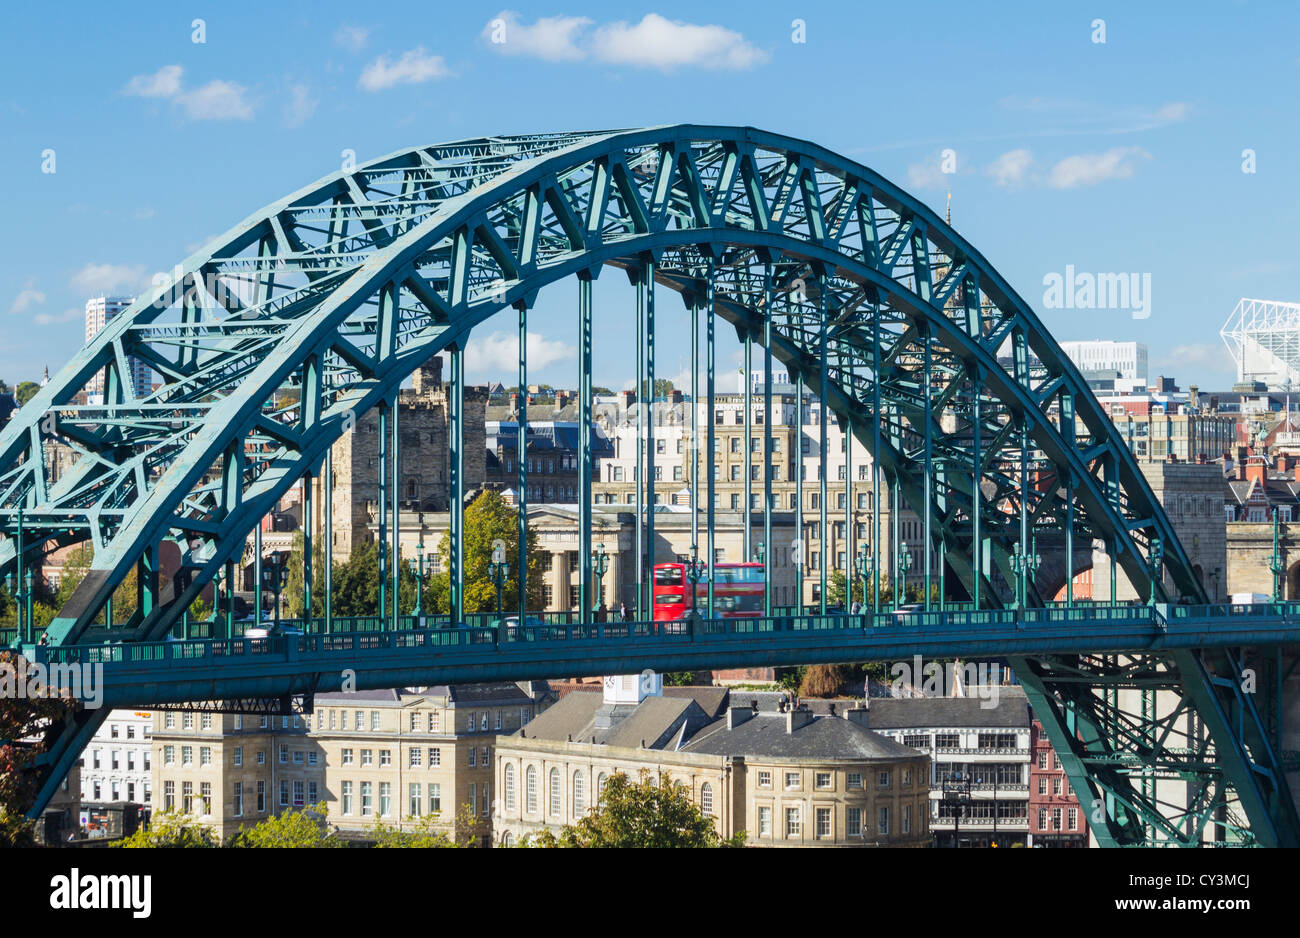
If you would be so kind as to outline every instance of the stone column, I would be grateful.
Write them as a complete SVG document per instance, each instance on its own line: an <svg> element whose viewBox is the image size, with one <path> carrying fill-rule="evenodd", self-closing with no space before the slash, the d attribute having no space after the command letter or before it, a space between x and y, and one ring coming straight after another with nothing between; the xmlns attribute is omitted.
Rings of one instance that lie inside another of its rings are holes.
<svg viewBox="0 0 1300 938"><path fill-rule="evenodd" d="M563 551L552 552L552 571L554 575L554 591L552 611L565 611L569 609L569 599L570 573L568 567L568 551Z"/></svg>

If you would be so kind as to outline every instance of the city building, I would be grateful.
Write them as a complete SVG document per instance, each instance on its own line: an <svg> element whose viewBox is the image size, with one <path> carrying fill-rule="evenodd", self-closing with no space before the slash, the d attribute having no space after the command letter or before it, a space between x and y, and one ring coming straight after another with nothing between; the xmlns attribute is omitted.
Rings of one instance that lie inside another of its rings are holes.
<svg viewBox="0 0 1300 938"><path fill-rule="evenodd" d="M1260 383L1272 390L1289 389L1300 384L1300 304L1247 298L1238 302L1219 333L1236 365L1238 384Z"/></svg>
<svg viewBox="0 0 1300 938"><path fill-rule="evenodd" d="M929 793L929 822L937 847L1008 846L1028 843L1030 767L1032 747L1031 713L1023 690L1015 686L994 685L966 689L970 696L873 698L869 701L872 729L896 742L930 756Z"/></svg>
<svg viewBox="0 0 1300 938"><path fill-rule="evenodd" d="M132 802L147 808L152 804L152 738L154 718L152 712L118 709L110 713L83 752L81 778L81 800L89 802Z"/></svg>
<svg viewBox="0 0 1300 938"><path fill-rule="evenodd" d="M135 301L136 297L103 296L87 300L85 307L85 339L87 343L120 313L129 308ZM143 397L151 393L153 372L142 360L132 357L128 359L129 379L134 397ZM103 404L103 373L97 373L90 378L86 386L88 404Z"/></svg>
<svg viewBox="0 0 1300 938"><path fill-rule="evenodd" d="M635 781L644 773L683 783L691 799L724 838L744 830L748 844L758 846L927 846L930 839L927 823L929 759L870 730L865 709L853 706L836 715L819 716L806 708L759 709L756 699L738 707L726 688L663 688L658 677L606 677L602 693L572 691L524 730L498 739L494 780L501 799L493 823L495 842L509 846L543 829L555 831L578 820L598 804L609 776L622 771Z"/></svg>
<svg viewBox="0 0 1300 938"><path fill-rule="evenodd" d="M1088 381L1098 377L1108 377L1134 380L1145 382L1148 376L1148 348L1143 342L1103 340L1065 341L1060 343L1061 348Z"/></svg>
<svg viewBox="0 0 1300 938"><path fill-rule="evenodd" d="M462 840L484 841L490 828L492 748L496 733L517 730L552 700L545 682L502 683L317 694L312 714L262 715L167 710L153 717L153 788L159 793L153 808L192 814L224 839L281 811L325 803L328 823L345 836L365 840L378 822L410 829L430 813L439 814L437 828Z"/></svg>
<svg viewBox="0 0 1300 938"><path fill-rule="evenodd" d="M1087 847L1089 842L1087 815L1080 804L1050 742L1046 736L1041 723L1036 718L1032 722L1029 797L1029 845L1035 847Z"/></svg>

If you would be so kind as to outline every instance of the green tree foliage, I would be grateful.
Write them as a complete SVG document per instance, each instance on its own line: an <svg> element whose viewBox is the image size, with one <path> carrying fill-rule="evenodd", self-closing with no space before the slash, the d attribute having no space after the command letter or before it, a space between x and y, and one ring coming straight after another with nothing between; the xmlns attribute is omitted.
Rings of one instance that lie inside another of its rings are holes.
<svg viewBox="0 0 1300 938"><path fill-rule="evenodd" d="M219 840L213 828L198 821L190 815L172 811L153 814L148 828L141 827L134 833L118 842L115 846L121 848L152 848L157 847L180 848L214 848L219 846Z"/></svg>
<svg viewBox="0 0 1300 938"><path fill-rule="evenodd" d="M441 815L437 812L423 815L413 829L405 830L378 820L374 826L375 846L379 848L454 848L468 845L458 842L441 827ZM466 804L458 814L454 826L465 841L464 833L478 826L478 822L469 813L470 809Z"/></svg>
<svg viewBox="0 0 1300 938"><path fill-rule="evenodd" d="M504 584L502 603L504 610L518 609L518 583L514 568L518 547L517 509L506 503L498 491L484 489L464 511L464 612L494 612L497 607L496 584L488 577L488 566L491 560L493 542L498 539L505 542L505 553L512 572ZM542 570L535 529L529 526L526 533L528 554L527 607L534 610L542 608ZM442 572L433 578L432 590L437 612L449 609L450 593L450 539L444 536L438 547Z"/></svg>
<svg viewBox="0 0 1300 938"><path fill-rule="evenodd" d="M30 401L39 392L40 388L38 383L31 381L22 381L17 386L14 394L16 403L21 407Z"/></svg>
<svg viewBox="0 0 1300 938"><path fill-rule="evenodd" d="M743 831L726 840L717 834L712 821L703 815L692 800L686 787L665 775L655 779L643 770L635 784L623 773L616 773L607 780L598 806L575 824L565 826L558 836L547 830L529 840L530 845L545 847L724 847L742 846L746 837Z"/></svg>
<svg viewBox="0 0 1300 938"><path fill-rule="evenodd" d="M227 846L241 848L335 848L347 846L342 840L334 835L326 821L327 807L324 801L298 810L287 810L267 818L256 825L231 837Z"/></svg>

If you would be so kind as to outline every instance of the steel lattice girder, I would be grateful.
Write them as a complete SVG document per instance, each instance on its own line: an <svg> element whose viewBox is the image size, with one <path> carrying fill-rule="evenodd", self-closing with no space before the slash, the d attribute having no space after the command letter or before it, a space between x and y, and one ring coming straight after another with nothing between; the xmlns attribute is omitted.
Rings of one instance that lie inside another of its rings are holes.
<svg viewBox="0 0 1300 938"><path fill-rule="evenodd" d="M888 479L899 478L912 506L925 497L906 468L920 456L917 405L923 396L916 347L929 342L942 375L970 377L948 396L957 430L934 429L935 457L946 464L934 505L940 536L959 548L971 498L970 397L985 397L981 477L994 479L997 493L983 515L992 522L1010 515L1008 499L1032 498L1035 521L1058 522L1064 502L1058 485L1019 486L997 467L1016 463L1009 425L1022 420L1046 463L1040 479L1069 479L1080 505L1079 528L1112 544L1133 583L1148 584L1143 548L1153 534L1165 543L1166 566L1182 595L1202 596L1186 556L1135 463L1078 374L1030 310L980 255L927 208L876 174L814 145L749 129L680 126L639 131L489 139L404 151L323 180L250 218L179 267L174 289L159 288L117 318L56 376L0 438L0 521L11 531L22 505L29 552L88 537L97 549L90 573L49 631L54 642L75 641L132 567L164 538L183 542L192 577L137 624L139 638L160 636L282 492L313 466L356 416L387 397L429 354L467 341L472 328L506 305L530 303L542 285L576 273L652 254L659 282L690 291L712 257L718 269L720 313L742 324L763 320L755 257L779 258L780 273L803 282L773 313L776 358L810 377L821 367L810 324L823 288L834 331L828 351L832 411L852 417L859 436L870 426L870 320L881 317L885 436L892 451L878 454ZM165 378L159 390L138 401L121 378L129 357L141 358ZM1007 340L1043 361L1041 373L998 365L997 352ZM80 454L70 471L52 482L46 443L58 441ZM105 406L68 403L99 373L105 377ZM283 386L297 387L303 402L276 411L266 404ZM1005 555L1016 539L990 526L996 549ZM13 541L0 546L0 570L13 564ZM1084 430L1058 416L1063 402Z"/></svg>
<svg viewBox="0 0 1300 938"><path fill-rule="evenodd" d="M1019 514L1059 530L1073 494L1076 531L1104 541L1139 591L1165 589L1150 578L1144 554L1154 536L1164 544L1165 566L1180 596L1205 599L1184 551L1129 451L1075 369L1027 305L979 253L927 207L868 169L809 143L746 128L678 126L641 130L480 139L401 152L330 176L257 213L178 267L175 277L113 320L0 433L0 528L13 533L21 508L28 561L55 545L89 540L96 549L90 572L47 632L54 643L77 642L134 565L153 570L157 545L168 538L183 545L183 575L131 623L136 639L160 638L226 561L238 555L252 526L362 413L393 395L403 379L436 351L464 347L473 328L506 306L528 307L544 285L609 264L633 269L651 257L657 281L695 297L714 270L719 313L761 341L763 320L771 317L773 355L810 383L828 373L828 405L873 450L873 421L880 421L883 443L875 458L915 510L930 509L956 575L973 588L971 520L976 504L1005 580L1008 553L1025 538L1009 520ZM159 390L137 399L125 378L130 358L142 360L164 378ZM95 377L103 377L104 403L96 406L70 403ZM49 443L74 452L72 468L55 479ZM765 309L762 266L773 264L775 300ZM16 563L13 537L0 544L0 573ZM279 408L270 402L286 386L297 391L297 401ZM1018 476L1028 451L1034 454L1033 485ZM1221 757L1230 748L1246 764L1239 740L1217 740ZM819 336L823 308L829 320L825 358ZM935 467L934 485L927 493L920 465ZM1014 352L1010 369L997 360L1005 344ZM876 383L884 404L871 412Z"/></svg>

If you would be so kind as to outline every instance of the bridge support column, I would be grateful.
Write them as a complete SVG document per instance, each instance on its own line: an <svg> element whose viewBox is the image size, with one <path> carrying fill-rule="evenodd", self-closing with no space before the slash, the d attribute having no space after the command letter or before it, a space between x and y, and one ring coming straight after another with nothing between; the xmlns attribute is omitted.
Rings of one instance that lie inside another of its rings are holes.
<svg viewBox="0 0 1300 938"><path fill-rule="evenodd" d="M646 512L645 522L648 563L647 609L644 614L645 619L653 618L653 572L655 561L655 398L656 365L655 360L655 261L651 258L644 261L643 274L644 288L645 352L647 383L646 393L649 400L649 410L647 418L646 462Z"/></svg>
<svg viewBox="0 0 1300 938"><path fill-rule="evenodd" d="M314 478L310 471L303 476L304 493L303 518L304 549L303 554L303 629L305 634L311 632L312 614L313 564L314 556L313 551L314 543L313 532L314 528L313 499ZM255 614L255 618L260 618L260 611Z"/></svg>
<svg viewBox="0 0 1300 938"><path fill-rule="evenodd" d="M748 563L754 560L752 540L752 484L751 480L753 463L752 444L752 338L747 322L743 346L744 374L740 390L742 406L744 411L743 420L744 439L743 450L742 546L741 562Z"/></svg>
<svg viewBox="0 0 1300 938"><path fill-rule="evenodd" d="M821 614L825 615L827 607L827 564L830 545L827 504L828 490L827 470L828 420L830 413L828 405L829 396L828 329L827 291L827 277L822 271L817 278L818 297L820 380L819 453L819 602Z"/></svg>
<svg viewBox="0 0 1300 938"><path fill-rule="evenodd" d="M516 448L517 468L517 536L516 573L518 581L518 607L519 625L521 629L526 623L528 599L527 594L527 450L528 404L527 381L528 376L527 359L527 330L528 308L522 301L518 307L518 409L516 418L518 435Z"/></svg>
<svg viewBox="0 0 1300 938"><path fill-rule="evenodd" d="M760 460L763 476L763 518L764 616L770 617L772 613L772 572L775 549L772 538L773 465L774 459L772 448L773 437L772 426L774 418L772 407L772 340L773 316L772 264L769 260L764 267L764 386L763 390L764 414L763 454Z"/></svg>
<svg viewBox="0 0 1300 938"><path fill-rule="evenodd" d="M450 492L449 521L449 603L450 625L455 628L463 623L464 613L463 579L464 575L463 534L464 491L464 437L463 433L464 395L463 348L457 343L450 347L451 369L449 395L449 470Z"/></svg>
<svg viewBox="0 0 1300 938"><path fill-rule="evenodd" d="M378 420L377 497L376 501L378 529L377 538L378 587L377 596L377 613L381 629L386 628L388 579L387 572L387 527L386 523L387 507L387 488L389 459L388 444L388 411L387 404L381 402L378 406Z"/></svg>
<svg viewBox="0 0 1300 938"><path fill-rule="evenodd" d="M322 535L324 542L323 590L324 632L330 635L333 631L332 583L333 575L333 545L334 537L332 528L333 478L333 446L326 453L324 470L323 513Z"/></svg>
<svg viewBox="0 0 1300 938"><path fill-rule="evenodd" d="M706 320L706 442L708 464L707 477L706 508L708 582L707 591L707 609L709 618L714 617L715 560L716 488L714 464L716 460L715 445L715 404L716 382L715 331L716 327L715 304L714 261L710 256L708 262L705 288Z"/></svg>
<svg viewBox="0 0 1300 938"><path fill-rule="evenodd" d="M597 603L593 600L591 531L592 525L592 437L591 414L592 382L592 281L589 276L580 276L578 283L579 327L579 522L579 603L580 621L588 621Z"/></svg>
<svg viewBox="0 0 1300 938"><path fill-rule="evenodd" d="M392 520L390 556L391 560L391 627L395 631L399 628L400 604L400 570L401 564L400 535L401 459L400 415L400 388L394 392L393 399L391 427L391 502Z"/></svg>

